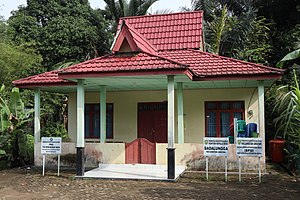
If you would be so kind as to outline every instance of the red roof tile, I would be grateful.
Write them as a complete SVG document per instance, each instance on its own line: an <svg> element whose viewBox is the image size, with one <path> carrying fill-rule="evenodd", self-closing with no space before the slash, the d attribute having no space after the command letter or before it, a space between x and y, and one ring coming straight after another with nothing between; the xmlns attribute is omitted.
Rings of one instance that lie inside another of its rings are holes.
<svg viewBox="0 0 300 200"><path fill-rule="evenodd" d="M105 56L84 62L67 68L62 71L61 70L61 74L72 73L90 73L113 72L126 71L149 70L153 70L164 69L162 70L171 69L184 69L185 67L180 64L175 62L170 59L160 58L162 57L154 55L147 53L125 53L119 54L113 54Z"/></svg>
<svg viewBox="0 0 300 200"><path fill-rule="evenodd" d="M143 16L127 17L121 18L119 24L119 29L123 19L129 25L135 29L139 34L145 38L158 50L165 50L192 49L200 49L202 44L202 23L203 11L197 11L195 12L190 12L176 13L157 15L149 15Z"/></svg>
<svg viewBox="0 0 300 200"><path fill-rule="evenodd" d="M236 75L242 76L245 75L250 75L273 74L282 74L283 70L275 68L265 66L253 63L243 61L226 57L220 56L206 52L199 51L195 50L179 50L177 51L168 51L160 52L159 55L176 61L188 65L188 69L190 69L196 76L201 77L213 76Z"/></svg>
<svg viewBox="0 0 300 200"><path fill-rule="evenodd" d="M29 85L33 85L37 84L40 85L45 84L54 85L73 84L73 82L64 79L60 79L58 76L58 72L62 70L55 70L53 71L47 72L40 74L32 76L22 79L14 81L13 80L13 84L17 85L25 85L23 84Z"/></svg>

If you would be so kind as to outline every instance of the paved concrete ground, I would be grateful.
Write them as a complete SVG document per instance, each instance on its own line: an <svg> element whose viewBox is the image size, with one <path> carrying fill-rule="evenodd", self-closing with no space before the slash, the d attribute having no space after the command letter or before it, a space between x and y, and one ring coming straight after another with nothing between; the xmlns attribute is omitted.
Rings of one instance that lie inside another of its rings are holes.
<svg viewBox="0 0 300 200"><path fill-rule="evenodd" d="M251 199L281 199L300 199L300 180L289 175L278 167L274 166L267 170L270 174L265 175L261 184L258 183L256 175L244 176L242 184L237 182L238 176L234 175L229 176L229 183L223 181L224 175L217 175L211 176L211 182L204 181L205 175L198 173L186 173L176 182L135 181L115 180L83 179L74 179L74 172L67 171L62 171L61 177L55 176L55 172L46 171L46 176L43 177L40 170L32 170L28 172L24 169L15 169L0 171L0 199L23 199L21 200L31 199L119 199L123 200L128 199L240 199L244 200Z"/></svg>
<svg viewBox="0 0 300 200"><path fill-rule="evenodd" d="M159 181L168 180L167 177L167 166L165 165L141 164L100 164L98 168L85 172L84 177L89 178L108 178L121 179L142 180L155 180ZM179 165L175 167L175 179L177 179L185 170L185 166Z"/></svg>

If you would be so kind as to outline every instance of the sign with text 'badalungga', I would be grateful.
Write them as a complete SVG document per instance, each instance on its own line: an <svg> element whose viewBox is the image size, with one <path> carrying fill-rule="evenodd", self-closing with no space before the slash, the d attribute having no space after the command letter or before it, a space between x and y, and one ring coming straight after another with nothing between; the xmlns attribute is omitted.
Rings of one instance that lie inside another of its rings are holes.
<svg viewBox="0 0 300 200"><path fill-rule="evenodd" d="M262 157L262 138L236 138L236 152L237 156L241 156L256 157Z"/></svg>
<svg viewBox="0 0 300 200"><path fill-rule="evenodd" d="M41 154L61 154L61 148L62 138L60 137L42 137L41 142Z"/></svg>
<svg viewBox="0 0 300 200"><path fill-rule="evenodd" d="M220 138L208 137L204 137L204 143L203 141L204 147L204 156L228 156L228 149L229 139L227 138Z"/></svg>

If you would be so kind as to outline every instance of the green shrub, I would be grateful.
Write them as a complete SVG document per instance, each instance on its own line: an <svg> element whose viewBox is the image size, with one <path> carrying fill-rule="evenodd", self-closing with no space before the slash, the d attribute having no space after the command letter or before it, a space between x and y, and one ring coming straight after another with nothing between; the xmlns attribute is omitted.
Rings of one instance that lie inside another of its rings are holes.
<svg viewBox="0 0 300 200"><path fill-rule="evenodd" d="M54 123L50 124L45 126L47 127L42 128L41 131L41 137L61 137L64 141L68 139L68 133L63 124L57 123Z"/></svg>
<svg viewBox="0 0 300 200"><path fill-rule="evenodd" d="M19 156L23 164L33 164L34 158L34 138L32 135L28 134L20 134L17 139L18 143Z"/></svg>

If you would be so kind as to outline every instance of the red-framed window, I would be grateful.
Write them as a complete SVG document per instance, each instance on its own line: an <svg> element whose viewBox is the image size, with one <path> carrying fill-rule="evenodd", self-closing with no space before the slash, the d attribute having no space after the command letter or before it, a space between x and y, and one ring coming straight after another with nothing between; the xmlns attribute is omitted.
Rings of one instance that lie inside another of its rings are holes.
<svg viewBox="0 0 300 200"><path fill-rule="evenodd" d="M100 107L99 103L97 104L85 104L85 138L95 138L99 139L100 137ZM113 104L111 103L107 103L106 106L106 138L109 139L113 139Z"/></svg>
<svg viewBox="0 0 300 200"><path fill-rule="evenodd" d="M205 136L208 137L224 137L233 136L234 134L233 126L234 122L234 118L240 119L244 120L245 114L244 115L245 112L244 101L208 101L210 102L205 102L205 125L206 123L205 130Z"/></svg>

